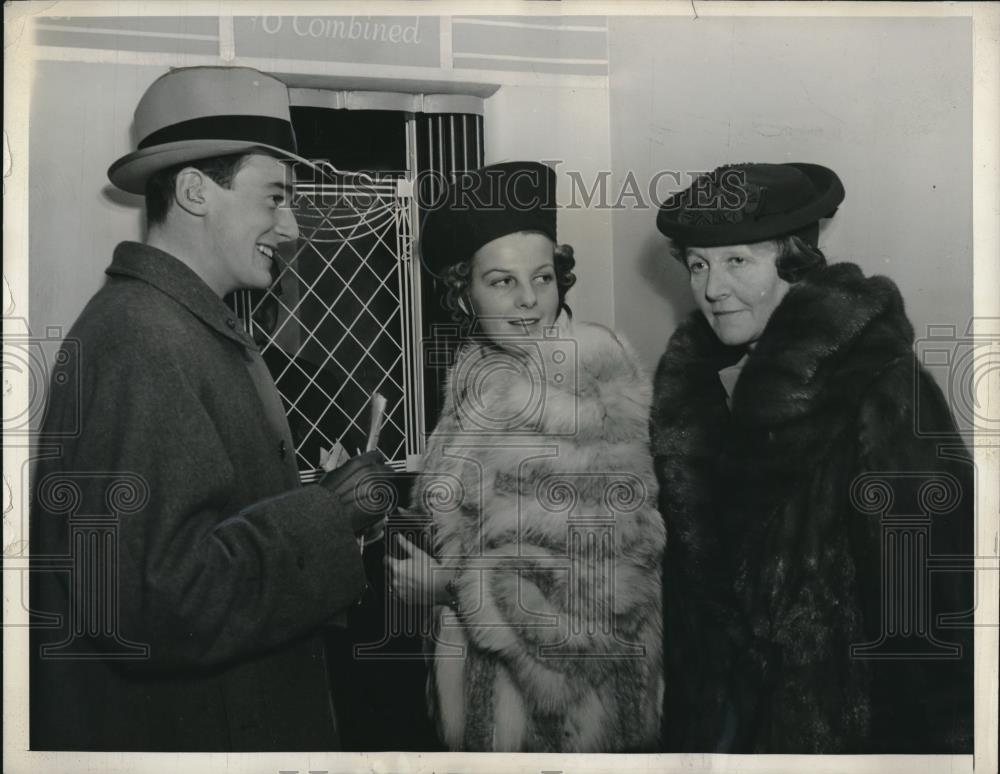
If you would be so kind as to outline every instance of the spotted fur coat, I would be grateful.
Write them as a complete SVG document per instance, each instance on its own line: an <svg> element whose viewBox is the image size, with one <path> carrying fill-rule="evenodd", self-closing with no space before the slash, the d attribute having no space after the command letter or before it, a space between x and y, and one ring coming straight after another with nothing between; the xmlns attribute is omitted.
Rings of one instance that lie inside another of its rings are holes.
<svg viewBox="0 0 1000 774"><path fill-rule="evenodd" d="M657 486L648 447L648 413L652 389L634 354L612 332L600 326L565 322L560 335L514 351L468 343L459 353L447 381L444 411L429 441L416 491L416 506L433 515L433 543L439 561L458 568L456 609L440 607L428 693L443 740L451 750L573 752L656 750L663 688L660 565L666 532L656 508Z"/></svg>
<svg viewBox="0 0 1000 774"><path fill-rule="evenodd" d="M730 411L717 371L737 361L744 353L722 345L697 311L674 334L655 374L651 438L669 538L664 575L667 695L665 722L666 750L789 753L971 753L972 711L972 630L939 625L935 616L971 610L971 572L936 573L926 599L933 623L913 636L883 642L862 659L850 647L884 640L882 558L884 525L857 486L882 480L895 497L888 516L922 514L921 486L942 481L953 490L930 524L930 553L938 557L972 554L972 476L968 457L939 388L913 357L914 336L896 285L884 277L865 278L854 264L837 264L792 287L773 315L736 382ZM948 655L941 643L960 645L962 656ZM907 605L905 597L895 596L892 605Z"/></svg>

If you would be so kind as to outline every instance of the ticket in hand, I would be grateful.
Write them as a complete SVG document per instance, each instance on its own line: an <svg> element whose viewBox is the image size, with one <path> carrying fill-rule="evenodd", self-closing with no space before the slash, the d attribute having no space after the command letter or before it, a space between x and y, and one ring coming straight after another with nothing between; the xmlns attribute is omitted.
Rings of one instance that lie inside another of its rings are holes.
<svg viewBox="0 0 1000 774"><path fill-rule="evenodd" d="M343 445L338 440L330 450L320 447L320 468L326 472L332 471L347 462L349 455Z"/></svg>
<svg viewBox="0 0 1000 774"><path fill-rule="evenodd" d="M387 401L385 397L376 392L372 395L371 404L370 424L365 451L368 452L375 450L378 445L379 436L383 425Z"/></svg>

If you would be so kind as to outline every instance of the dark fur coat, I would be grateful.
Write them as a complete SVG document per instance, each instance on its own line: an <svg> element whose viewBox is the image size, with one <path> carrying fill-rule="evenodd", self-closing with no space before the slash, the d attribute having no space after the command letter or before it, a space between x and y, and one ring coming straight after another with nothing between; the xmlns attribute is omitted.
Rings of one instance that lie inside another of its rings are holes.
<svg viewBox="0 0 1000 774"><path fill-rule="evenodd" d="M745 364L733 391L731 411L718 372L745 354L721 344L698 311L674 333L655 376L651 436L668 536L664 575L666 696L664 730L666 750L789 753L971 753L972 727L972 629L937 626L936 616L971 610L971 573L935 573L929 586L930 632L875 648L881 659L852 657L851 646L882 640L882 519L850 493L862 474L880 474L896 497L889 514L921 514L919 487L942 475L955 485L953 501L931 520L930 554L972 556L972 470L941 391L913 357L913 332L896 285L884 277L865 278L853 263L827 266L789 290ZM948 656L928 639L962 646L961 658ZM939 658L911 659L907 647ZM890 605L908 604L900 591ZM917 594L915 583L900 586Z"/></svg>
<svg viewBox="0 0 1000 774"><path fill-rule="evenodd" d="M663 688L660 566L666 531L656 509L657 487L648 445L648 415L652 387L633 353L606 328L578 323L518 356L492 346L466 345L449 374L443 413L428 444L416 490L416 506L433 515L435 553L442 563L459 568L456 612L441 607L429 688L432 709L449 749L473 751L599 752L657 749Z"/></svg>

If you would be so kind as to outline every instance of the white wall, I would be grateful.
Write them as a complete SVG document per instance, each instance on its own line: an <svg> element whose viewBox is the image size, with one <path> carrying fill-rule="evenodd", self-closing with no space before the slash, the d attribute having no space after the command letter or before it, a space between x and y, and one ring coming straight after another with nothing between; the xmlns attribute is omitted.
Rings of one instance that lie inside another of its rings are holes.
<svg viewBox="0 0 1000 774"><path fill-rule="evenodd" d="M594 78L595 86L574 88L504 85L486 101L485 123L485 150L487 163L522 159L548 162L556 168L559 209L557 225L559 242L574 246L577 282L566 299L577 319L614 325L613 271L611 257L611 213L596 206L585 209L571 209L565 206L571 196L569 172L576 171L589 181L600 171L610 169L610 136L607 87L604 78Z"/></svg>
<svg viewBox="0 0 1000 774"><path fill-rule="evenodd" d="M133 110L144 90L168 68L127 65L39 62L36 66L31 99L29 226L29 309L31 330L37 333L49 326L60 326L64 335L87 301L101 285L115 245L122 240L142 238L141 198L117 191L108 182L106 172L111 162L130 149Z"/></svg>
<svg viewBox="0 0 1000 774"><path fill-rule="evenodd" d="M820 240L830 261L853 260L867 273L884 273L899 284L918 337L931 325L951 324L963 331L972 315L971 194L971 25L968 19L705 18L654 18L610 17L609 22L611 164L618 187L630 169L643 182L661 170L706 170L727 162L766 161L812 161L833 167L843 179L847 198ZM684 269L666 255L666 240L655 228L655 209L631 208L613 213L615 323L631 339L649 366L655 365L679 319L693 307ZM663 183L661 195L677 190Z"/></svg>

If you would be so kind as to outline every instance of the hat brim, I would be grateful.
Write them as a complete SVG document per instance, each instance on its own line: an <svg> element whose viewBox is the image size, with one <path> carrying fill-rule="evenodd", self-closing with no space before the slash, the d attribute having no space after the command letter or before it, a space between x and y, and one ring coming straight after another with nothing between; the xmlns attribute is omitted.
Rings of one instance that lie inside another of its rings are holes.
<svg viewBox="0 0 1000 774"><path fill-rule="evenodd" d="M291 160L310 162L282 148L255 142L231 140L188 140L164 144L130 153L115 161L108 169L108 178L117 188L133 194L144 195L147 179L156 172L175 165L228 154L247 152L257 149L268 151Z"/></svg>

